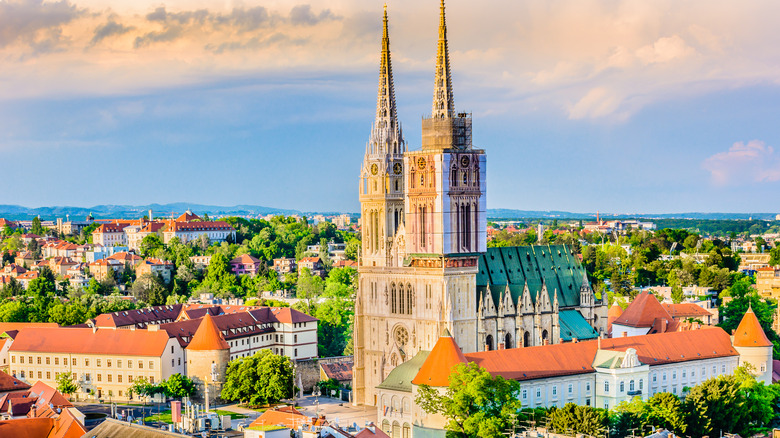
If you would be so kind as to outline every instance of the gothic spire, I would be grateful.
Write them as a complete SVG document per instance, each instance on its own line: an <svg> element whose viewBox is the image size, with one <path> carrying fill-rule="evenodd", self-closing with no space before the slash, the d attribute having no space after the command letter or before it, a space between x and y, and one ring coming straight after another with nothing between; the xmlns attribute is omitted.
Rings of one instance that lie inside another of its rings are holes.
<svg viewBox="0 0 780 438"><path fill-rule="evenodd" d="M454 99L452 87L450 65L448 52L447 31L445 17L445 7L444 0L441 0L441 8L437 56L432 114L433 118L446 118L453 117L455 113L454 106Z"/></svg>
<svg viewBox="0 0 780 438"><path fill-rule="evenodd" d="M382 48L381 53L376 120L377 127L380 128L387 126L393 128L397 125L396 110L396 106L391 62L390 45L388 28L387 6L385 3L384 8L383 27Z"/></svg>

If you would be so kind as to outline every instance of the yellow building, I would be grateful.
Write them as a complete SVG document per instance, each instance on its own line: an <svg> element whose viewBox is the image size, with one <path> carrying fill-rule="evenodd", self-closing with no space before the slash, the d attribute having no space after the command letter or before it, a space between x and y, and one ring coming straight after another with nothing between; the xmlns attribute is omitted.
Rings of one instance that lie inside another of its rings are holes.
<svg viewBox="0 0 780 438"><path fill-rule="evenodd" d="M185 374L184 353L178 341L153 325L146 330L126 330L99 328L26 328L18 333L9 349L10 363L10 373L21 380L31 383L41 381L56 389L59 373L72 372L80 388L78 394L86 395L89 391L98 398L129 399L128 389L134 380L144 376L153 385L176 373Z"/></svg>
<svg viewBox="0 0 780 438"><path fill-rule="evenodd" d="M768 267L757 269L756 276L756 284L757 292L764 297L780 298L780 268Z"/></svg>

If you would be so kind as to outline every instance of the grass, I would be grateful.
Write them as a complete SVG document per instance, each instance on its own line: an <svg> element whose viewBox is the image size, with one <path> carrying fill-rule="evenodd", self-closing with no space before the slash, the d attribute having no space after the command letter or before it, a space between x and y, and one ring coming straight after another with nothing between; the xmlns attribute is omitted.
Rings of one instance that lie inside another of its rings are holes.
<svg viewBox="0 0 780 438"><path fill-rule="evenodd" d="M144 418L144 421L149 422L161 422L169 424L173 424L171 412L170 410L166 410L157 415L157 414L149 416ZM242 414L237 413L223 410L214 410L219 415L229 415L233 419L238 419L247 418L247 416Z"/></svg>

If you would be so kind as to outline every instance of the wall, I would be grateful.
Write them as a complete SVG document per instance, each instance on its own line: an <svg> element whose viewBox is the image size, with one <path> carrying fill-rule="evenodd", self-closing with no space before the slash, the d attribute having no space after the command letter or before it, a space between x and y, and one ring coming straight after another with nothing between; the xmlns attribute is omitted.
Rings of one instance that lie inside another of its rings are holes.
<svg viewBox="0 0 780 438"><path fill-rule="evenodd" d="M339 356L341 357L319 358L308 359L296 361L296 384L300 384L303 388L303 392L310 392L316 383L320 381L320 363L331 363L348 362L353 360L353 356Z"/></svg>

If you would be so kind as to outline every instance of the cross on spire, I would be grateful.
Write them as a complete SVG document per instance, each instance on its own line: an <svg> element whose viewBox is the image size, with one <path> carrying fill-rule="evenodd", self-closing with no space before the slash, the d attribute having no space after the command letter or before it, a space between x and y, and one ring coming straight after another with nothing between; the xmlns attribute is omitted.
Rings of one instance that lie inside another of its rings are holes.
<svg viewBox="0 0 780 438"><path fill-rule="evenodd" d="M450 65L448 51L446 19L445 21L445 7L444 0L441 0L441 7L439 33L435 79L432 115L433 118L449 118L454 117L455 113L454 104L454 97L452 87Z"/></svg>

